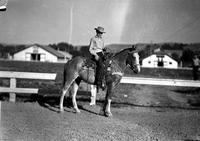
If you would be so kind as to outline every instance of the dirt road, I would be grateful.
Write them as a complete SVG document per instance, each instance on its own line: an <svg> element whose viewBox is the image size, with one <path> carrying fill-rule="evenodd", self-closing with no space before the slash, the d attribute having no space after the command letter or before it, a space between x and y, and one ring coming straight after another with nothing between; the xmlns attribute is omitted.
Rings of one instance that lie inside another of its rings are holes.
<svg viewBox="0 0 200 141"><path fill-rule="evenodd" d="M98 115L100 110L100 106L91 107L85 102L80 114L75 114L73 110L66 107L63 114L58 113L58 107L54 107L42 106L35 102L20 102L14 103L2 102L1 107L1 132L2 130L1 140L16 141L87 141L97 141L95 140L110 141L143 141L147 140L154 141L191 140L200 140L200 110L173 109L167 108L134 107L112 108L113 114L113 118L108 118Z"/></svg>

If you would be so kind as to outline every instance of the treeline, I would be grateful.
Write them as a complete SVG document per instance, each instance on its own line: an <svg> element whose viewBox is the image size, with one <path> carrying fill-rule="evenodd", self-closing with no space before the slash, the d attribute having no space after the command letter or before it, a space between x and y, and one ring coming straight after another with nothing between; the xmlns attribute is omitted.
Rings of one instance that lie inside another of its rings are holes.
<svg viewBox="0 0 200 141"><path fill-rule="evenodd" d="M199 43L193 44L174 43L161 43L159 44L147 44L145 48L144 49L139 51L140 58L142 59L152 54L157 49L159 49L159 52L165 53L169 55L178 62L180 63L181 62L183 66L190 66L187 64L191 64L193 56L196 54L200 57L200 45Z"/></svg>
<svg viewBox="0 0 200 141"><path fill-rule="evenodd" d="M50 44L48 45L56 50L58 50L68 52L74 56L88 56L89 54L89 46L74 46L70 44L63 42L61 42L57 44Z"/></svg>
<svg viewBox="0 0 200 141"><path fill-rule="evenodd" d="M190 64L194 55L195 54L200 55L200 43L193 44L173 43L159 43L157 44L145 44L145 48L139 51L140 57L142 59L152 54L155 50L156 49L160 49L161 52L165 52L166 50L170 50L171 52L171 57L175 59L176 61L184 63L183 64L184 66L188 66L184 64ZM75 46L71 44L65 42L61 42L56 44L51 44L47 45L57 50L68 52L74 56L79 56L77 55L86 56L90 56L89 50L89 46ZM18 45L0 44L0 58L9 58L9 56L11 56L15 53L26 48L31 45L23 45L25 44ZM178 53L177 52L178 49L181 53L182 54Z"/></svg>
<svg viewBox="0 0 200 141"><path fill-rule="evenodd" d="M18 52L18 51L26 48L26 45L14 45L4 44L0 44L0 58L10 58L8 57L12 55L17 52Z"/></svg>

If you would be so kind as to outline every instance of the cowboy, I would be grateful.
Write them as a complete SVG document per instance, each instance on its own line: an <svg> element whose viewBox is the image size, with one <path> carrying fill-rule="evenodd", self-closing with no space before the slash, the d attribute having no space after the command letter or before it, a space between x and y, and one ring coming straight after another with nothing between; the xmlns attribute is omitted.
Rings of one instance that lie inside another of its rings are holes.
<svg viewBox="0 0 200 141"><path fill-rule="evenodd" d="M193 80L198 80L198 72L200 64L200 59L199 61L198 55L195 54L192 60L193 60Z"/></svg>
<svg viewBox="0 0 200 141"><path fill-rule="evenodd" d="M103 33L105 33L104 30L104 28L100 26L99 25L96 29L95 27L96 33L96 35L95 36L91 38L89 47L89 51L92 55L97 65L96 72L95 84L97 85L97 91L99 87L100 88L104 89L105 88L104 79L104 73L105 75L104 70L105 69L104 66L103 62L104 60L104 55L103 51L105 50L104 43L104 41L102 37Z"/></svg>

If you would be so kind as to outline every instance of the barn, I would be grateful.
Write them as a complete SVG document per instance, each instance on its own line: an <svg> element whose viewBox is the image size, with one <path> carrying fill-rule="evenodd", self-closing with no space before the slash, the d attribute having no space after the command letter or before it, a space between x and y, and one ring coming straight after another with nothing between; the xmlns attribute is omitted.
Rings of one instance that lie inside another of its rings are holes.
<svg viewBox="0 0 200 141"><path fill-rule="evenodd" d="M158 67L161 68L178 68L178 62L168 55L164 53L155 53L147 57L142 60L142 65L143 67L158 68Z"/></svg>
<svg viewBox="0 0 200 141"><path fill-rule="evenodd" d="M70 58L71 60L72 55L68 54L70 53L66 54L62 53L48 46L45 46L37 44L33 44L33 45L28 46L24 49L17 52L13 55L13 60L31 61L35 61L48 62L67 62Z"/></svg>

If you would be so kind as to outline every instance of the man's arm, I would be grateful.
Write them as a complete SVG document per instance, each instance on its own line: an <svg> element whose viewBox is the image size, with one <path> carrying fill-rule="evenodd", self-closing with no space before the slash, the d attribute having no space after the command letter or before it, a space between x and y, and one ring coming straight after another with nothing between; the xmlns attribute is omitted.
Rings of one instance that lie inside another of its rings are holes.
<svg viewBox="0 0 200 141"><path fill-rule="evenodd" d="M97 55L94 48L93 38L91 38L89 48L89 52L93 55Z"/></svg>

